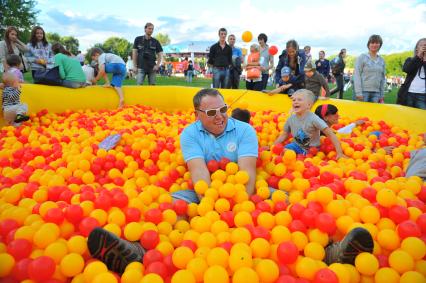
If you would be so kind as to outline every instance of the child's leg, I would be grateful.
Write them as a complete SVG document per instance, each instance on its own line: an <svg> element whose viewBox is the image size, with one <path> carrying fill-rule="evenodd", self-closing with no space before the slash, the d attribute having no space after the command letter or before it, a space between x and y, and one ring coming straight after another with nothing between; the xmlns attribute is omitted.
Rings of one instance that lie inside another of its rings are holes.
<svg viewBox="0 0 426 283"><path fill-rule="evenodd" d="M119 97L119 103L118 107L120 108L124 106L124 95L121 87L114 87L114 88L116 91Z"/></svg>
<svg viewBox="0 0 426 283"><path fill-rule="evenodd" d="M119 97L119 107L122 107L124 104L124 96L122 88L122 83L125 78L126 74L126 69L124 64L114 64L112 80L111 79L111 84L115 89Z"/></svg>

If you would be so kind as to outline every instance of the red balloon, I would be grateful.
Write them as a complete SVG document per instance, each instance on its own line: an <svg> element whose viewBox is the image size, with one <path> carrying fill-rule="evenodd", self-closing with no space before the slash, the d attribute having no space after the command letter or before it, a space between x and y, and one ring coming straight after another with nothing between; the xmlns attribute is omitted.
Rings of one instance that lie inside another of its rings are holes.
<svg viewBox="0 0 426 283"><path fill-rule="evenodd" d="M154 262L163 261L163 256L161 252L157 250L153 249L146 252L143 258L143 262L144 266L148 266Z"/></svg>
<svg viewBox="0 0 426 283"><path fill-rule="evenodd" d="M331 270L327 268L323 268L316 272L313 283L337 283L339 282L338 278L335 273Z"/></svg>
<svg viewBox="0 0 426 283"><path fill-rule="evenodd" d="M65 217L68 221L72 223L76 223L80 222L83 217L84 213L82 208L78 205L71 205L65 209Z"/></svg>
<svg viewBox="0 0 426 283"><path fill-rule="evenodd" d="M51 278L55 271L56 266L54 260L47 256L42 256L35 259L29 264L28 269L29 278L36 281L46 281Z"/></svg>
<svg viewBox="0 0 426 283"><path fill-rule="evenodd" d="M12 270L12 277L19 281L22 281L29 278L28 272L28 268L30 264L33 260L29 258L24 258L16 263Z"/></svg>
<svg viewBox="0 0 426 283"><path fill-rule="evenodd" d="M21 259L29 257L32 251L32 245L28 240L24 239L18 239L11 241L7 246L7 252L12 255L15 259L17 261L21 260Z"/></svg>
<svg viewBox="0 0 426 283"><path fill-rule="evenodd" d="M393 220L396 224L398 224L404 221L409 220L410 216L409 217L409 212L407 208L399 205L395 205L390 208L389 209L389 218Z"/></svg>
<svg viewBox="0 0 426 283"><path fill-rule="evenodd" d="M268 51L270 55L274 56L275 55L278 53L278 49L275 45L271 45L273 46L270 46Z"/></svg>
<svg viewBox="0 0 426 283"><path fill-rule="evenodd" d="M181 216L186 214L187 213L188 203L183 200L176 200L173 204L173 208L177 215Z"/></svg>
<svg viewBox="0 0 426 283"><path fill-rule="evenodd" d="M414 221L408 220L401 223L397 226L397 231L401 239L404 239L408 237L421 237L422 235L420 228L417 225Z"/></svg>
<svg viewBox="0 0 426 283"><path fill-rule="evenodd" d="M145 249L150 250L155 248L160 241L159 235L156 231L150 230L146 230L142 235L140 239L140 243Z"/></svg>
<svg viewBox="0 0 426 283"><path fill-rule="evenodd" d="M295 263L299 255L299 252L297 246L292 242L288 241L280 244L279 245L277 249L277 256L279 261L284 264L290 264Z"/></svg>
<svg viewBox="0 0 426 283"><path fill-rule="evenodd" d="M152 273L158 274L160 276L164 279L169 275L169 273L167 265L161 261L157 261L148 265L148 266L145 271L145 274Z"/></svg>
<svg viewBox="0 0 426 283"><path fill-rule="evenodd" d="M159 224L162 220L163 218L161 210L156 208L154 208L146 211L144 217L145 215L145 221L147 222L151 222L155 224Z"/></svg>
<svg viewBox="0 0 426 283"><path fill-rule="evenodd" d="M316 227L320 230L330 235L334 234L337 228L336 225L334 217L331 214L327 213L324 212L319 214L316 219Z"/></svg>
<svg viewBox="0 0 426 283"><path fill-rule="evenodd" d="M86 237L88 237L90 233L94 228L99 227L99 223L98 222L95 218L91 217L86 217L80 222L79 226L79 230L82 235Z"/></svg>

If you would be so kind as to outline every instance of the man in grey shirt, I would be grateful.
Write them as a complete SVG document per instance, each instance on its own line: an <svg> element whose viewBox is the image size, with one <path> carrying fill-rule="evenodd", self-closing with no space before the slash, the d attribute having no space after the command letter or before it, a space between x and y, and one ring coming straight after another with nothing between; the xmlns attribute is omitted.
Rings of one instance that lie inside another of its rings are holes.
<svg viewBox="0 0 426 283"><path fill-rule="evenodd" d="M260 47L259 52L260 50L260 56L264 59L259 62L261 62L262 78L262 89L260 90L265 90L267 86L267 84L269 77L269 70L273 68L274 64L274 60L273 56L269 54L269 46L265 43L267 42L267 38L266 34L262 33L258 35L258 40Z"/></svg>

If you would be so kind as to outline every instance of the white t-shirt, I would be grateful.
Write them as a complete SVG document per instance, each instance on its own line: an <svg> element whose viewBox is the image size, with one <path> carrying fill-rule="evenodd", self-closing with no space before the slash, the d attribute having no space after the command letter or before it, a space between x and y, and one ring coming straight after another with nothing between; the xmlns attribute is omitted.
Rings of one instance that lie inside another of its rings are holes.
<svg viewBox="0 0 426 283"><path fill-rule="evenodd" d="M408 92L413 93L422 93L422 94L426 93L425 74L424 68L422 66L419 74L418 70L413 80L410 85Z"/></svg>
<svg viewBox="0 0 426 283"><path fill-rule="evenodd" d="M99 65L103 64L112 63L118 63L125 64L124 60L120 57L114 54L110 53L102 53L98 58L98 63Z"/></svg>
<svg viewBox="0 0 426 283"><path fill-rule="evenodd" d="M82 67L82 68L86 78L86 83L91 84L92 84L92 80L94 79L94 68L90 67L92 66L85 65L83 66Z"/></svg>

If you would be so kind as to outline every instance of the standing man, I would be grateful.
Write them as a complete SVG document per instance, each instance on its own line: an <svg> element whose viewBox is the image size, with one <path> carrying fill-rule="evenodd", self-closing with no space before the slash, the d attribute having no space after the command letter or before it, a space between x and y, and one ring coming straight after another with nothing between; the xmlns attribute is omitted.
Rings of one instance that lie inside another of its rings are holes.
<svg viewBox="0 0 426 283"><path fill-rule="evenodd" d="M312 56L310 52L311 52L311 46L308 45L304 47L304 50L306 59L306 63L311 62L312 60Z"/></svg>
<svg viewBox="0 0 426 283"><path fill-rule="evenodd" d="M323 75L326 80L328 81L330 77L330 64L329 60L325 59L325 53L322 49L319 53L319 58L315 63L316 69L319 73Z"/></svg>
<svg viewBox="0 0 426 283"><path fill-rule="evenodd" d="M137 75L137 84L142 85L146 76L148 76L149 85L155 85L156 73L161 65L163 56L163 50L161 45L158 40L152 37L154 26L152 23L147 23L145 26L145 35L136 37L134 43L132 53L132 58L134 66L134 70Z"/></svg>
<svg viewBox="0 0 426 283"><path fill-rule="evenodd" d="M229 86L227 86L231 89L237 89L239 88L240 76L242 72L242 67L241 67L243 60L244 62L243 57L242 50L234 45L236 40L235 35L232 34L228 36L228 43L229 45L232 49L232 65L230 69Z"/></svg>
<svg viewBox="0 0 426 283"><path fill-rule="evenodd" d="M264 59L259 62L261 62L262 78L262 90L266 89L269 77L269 70L273 69L274 65L274 60L273 56L269 54L269 47L266 43L268 38L266 34L262 33L258 35L258 42L260 46L260 56Z"/></svg>
<svg viewBox="0 0 426 283"><path fill-rule="evenodd" d="M220 28L218 33L219 37L219 41L210 47L208 62L209 66L212 68L213 78L213 88L228 88L229 74L230 68L232 64L232 49L226 42L227 30L224 28Z"/></svg>

